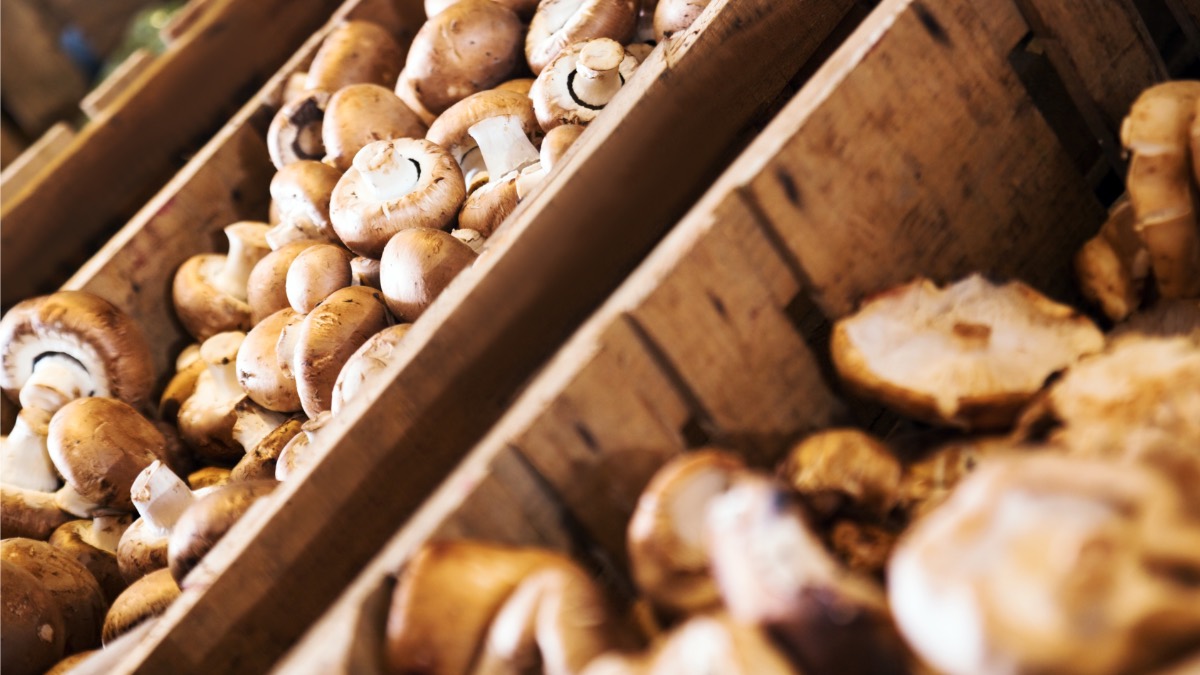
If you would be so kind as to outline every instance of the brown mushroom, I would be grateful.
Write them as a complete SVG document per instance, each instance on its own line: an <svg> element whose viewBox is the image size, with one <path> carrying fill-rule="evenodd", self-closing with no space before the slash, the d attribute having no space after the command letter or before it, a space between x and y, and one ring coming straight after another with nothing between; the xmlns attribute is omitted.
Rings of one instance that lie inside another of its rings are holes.
<svg viewBox="0 0 1200 675"><path fill-rule="evenodd" d="M231 471L229 468L214 466L207 466L191 473L187 476L187 484L194 492L204 488L217 487L229 482Z"/></svg>
<svg viewBox="0 0 1200 675"><path fill-rule="evenodd" d="M163 568L148 574L130 585L114 602L104 621L102 636L103 644L107 646L122 635L131 631L141 624L163 613L180 594L180 590L171 574L169 569Z"/></svg>
<svg viewBox="0 0 1200 675"><path fill-rule="evenodd" d="M351 167L353 158L361 148L374 141L402 138L421 138L425 136L427 127L422 121L391 89L375 84L357 84L344 87L335 93L326 107L322 136L326 154L325 161L343 173Z"/></svg>
<svg viewBox="0 0 1200 675"><path fill-rule="evenodd" d="M0 538L21 537L42 540L47 539L56 528L75 517L60 508L54 493L17 487L0 483Z"/></svg>
<svg viewBox="0 0 1200 675"><path fill-rule="evenodd" d="M342 174L342 170L314 160L299 160L288 164L277 171L270 184L271 203L276 205L279 222L264 235L271 250L276 251L288 244L298 241L320 241L334 243L340 242L330 223L329 211L332 192Z"/></svg>
<svg viewBox="0 0 1200 675"><path fill-rule="evenodd" d="M4 580L0 587L0 668L6 675L40 675L64 655L65 634L64 623L58 606L38 579L21 567L6 560L0 560L0 576Z"/></svg>
<svg viewBox="0 0 1200 675"><path fill-rule="evenodd" d="M359 286L364 286L376 289L380 289L380 260L369 258L361 256L357 256L351 260L351 265L352 285Z"/></svg>
<svg viewBox="0 0 1200 675"><path fill-rule="evenodd" d="M498 90L509 91L521 94L527 96L535 79L531 77L524 77L505 81L497 85L493 89Z"/></svg>
<svg viewBox="0 0 1200 675"><path fill-rule="evenodd" d="M101 516L90 519L69 521L58 527L50 536L48 540L51 545L65 552L85 567L99 584L106 603L111 603L123 591L127 584L121 575L116 557L116 551L121 537L132 521L131 515Z"/></svg>
<svg viewBox="0 0 1200 675"><path fill-rule="evenodd" d="M443 231L426 228L409 228L398 233L388 242L381 260L381 287L389 309L400 321L413 322L425 311L459 274L473 263L477 255L469 246Z"/></svg>
<svg viewBox="0 0 1200 675"><path fill-rule="evenodd" d="M173 281L172 292L176 314L187 331L198 340L202 341L220 332L232 330L248 330L251 326L251 309L248 303L248 281L255 264L270 252L265 236L269 228L268 224L246 221L227 226L225 232L229 240L228 254L199 254L188 259L177 271Z"/></svg>
<svg viewBox="0 0 1200 675"><path fill-rule="evenodd" d="M636 26L639 3L635 0L542 0L530 25L525 44L526 57L535 75L540 75L559 54L571 45L597 38L609 38L623 44L631 40Z"/></svg>
<svg viewBox="0 0 1200 675"><path fill-rule="evenodd" d="M373 335L387 327L389 319L382 292L365 287L358 286L339 289L311 311L300 325L292 365L301 404L306 415L311 418L330 408L335 381L344 364L357 349Z"/></svg>
<svg viewBox="0 0 1200 675"><path fill-rule="evenodd" d="M1110 209L1109 216L1098 234L1084 245L1076 255L1075 266L1084 296L1100 305L1106 316L1115 321L1122 321L1140 306L1145 279L1149 273L1149 256L1135 230L1135 218L1131 203L1123 198Z"/></svg>
<svg viewBox="0 0 1200 675"><path fill-rule="evenodd" d="M328 244L321 244L305 248L293 261L286 275L285 288L290 305L297 313L306 314L336 290L352 286L351 253L340 246Z"/></svg>
<svg viewBox="0 0 1200 675"><path fill-rule="evenodd" d="M398 139L370 143L355 156L354 166L345 173L332 194L331 215L335 230L346 246L359 255L378 259L391 236L404 229L416 227L443 228L452 222L465 196L465 187L461 170L451 155L439 146L423 139Z"/></svg>
<svg viewBox="0 0 1200 675"><path fill-rule="evenodd" d="M304 422L300 425L300 431L292 436L282 447L275 459L274 466L274 479L281 482L288 480L302 469L312 464L319 457L315 451L314 443L320 431L332 418L332 411L324 411L312 419Z"/></svg>
<svg viewBox="0 0 1200 675"><path fill-rule="evenodd" d="M39 581L59 608L64 624L64 643L67 653L98 647L100 643L100 631L108 605L98 583L85 566L69 554L45 542L22 538L0 540L0 558L22 568Z"/></svg>
<svg viewBox="0 0 1200 675"><path fill-rule="evenodd" d="M599 38L566 46L540 73L529 94L540 126L547 131L564 124L586 125L592 121L617 94L638 67L639 61L617 41L605 38Z"/></svg>
<svg viewBox="0 0 1200 675"><path fill-rule="evenodd" d="M564 124L555 127L546 133L539 150L539 163L522 169L516 184L518 199L523 200L537 188L546 178L586 128L582 125Z"/></svg>
<svg viewBox="0 0 1200 675"><path fill-rule="evenodd" d="M468 96L447 109L429 128L425 138L448 150L461 167L468 192L473 192L490 179L499 180L511 172L518 171L538 161L539 153L533 141L542 135L531 101L527 96L515 92L493 89Z"/></svg>
<svg viewBox="0 0 1200 675"><path fill-rule="evenodd" d="M459 214L458 224L460 229L474 232L484 239L492 235L516 208L519 201L517 182L519 176L514 173L503 178L492 180L470 194L466 199Z"/></svg>
<svg viewBox="0 0 1200 675"><path fill-rule="evenodd" d="M412 324L398 324L379 331L362 344L347 360L339 372L332 392L331 411L336 416L353 399L358 396L367 382L377 377L379 372L385 369L392 359L393 352L397 350Z"/></svg>
<svg viewBox="0 0 1200 675"><path fill-rule="evenodd" d="M236 354L236 369L237 379L242 389L252 401L266 409L279 412L295 412L301 408L294 378L283 373L278 351L278 343L282 330L297 313L291 308L284 308L265 318L247 334Z"/></svg>
<svg viewBox="0 0 1200 675"><path fill-rule="evenodd" d="M687 29L705 9L712 0L659 0L655 9L653 16L654 40L661 43L673 35Z"/></svg>
<svg viewBox="0 0 1200 675"><path fill-rule="evenodd" d="M806 504L821 517L830 518L849 509L880 520L884 519L899 500L902 469L899 461L886 445L865 433L854 429L834 429L816 433L792 447L780 469L780 476L804 498Z"/></svg>
<svg viewBox="0 0 1200 675"><path fill-rule="evenodd" d="M267 317L282 309L290 307L286 292L286 278L287 272L295 258L308 247L322 243L315 240L302 240L286 244L266 255L255 266L247 282L247 299L251 309L252 324L256 325Z"/></svg>
<svg viewBox="0 0 1200 675"><path fill-rule="evenodd" d="M0 484L16 489L48 493L58 489L59 479L45 444L51 414L38 408L25 408L20 410L11 433L0 439ZM24 498L32 504L37 498Z"/></svg>
<svg viewBox="0 0 1200 675"><path fill-rule="evenodd" d="M537 8L538 0L494 0L516 12L523 21L528 21L533 15ZM440 13L448 7L460 1L461 0L425 0L424 5L427 17L433 17Z"/></svg>
<svg viewBox="0 0 1200 675"><path fill-rule="evenodd" d="M323 119L330 96L330 92L310 90L284 104L272 120L267 133L267 147L272 162L278 170L294 162L305 160L321 160L325 154L322 136Z"/></svg>
<svg viewBox="0 0 1200 675"><path fill-rule="evenodd" d="M301 416L294 416L274 430L257 445L248 451L230 473L230 481L243 481L275 478L277 462L284 448L296 437L301 434L305 418Z"/></svg>
<svg viewBox="0 0 1200 675"><path fill-rule="evenodd" d="M117 546L117 557L119 570L127 583L132 583L152 572L168 566L167 548L170 532L183 513L196 500L196 494L176 475L167 466L155 461L138 476L131 490L132 501L141 517L125 530Z"/></svg>
<svg viewBox="0 0 1200 675"><path fill-rule="evenodd" d="M184 401L194 393L199 376L206 368L206 364L199 357L199 344L193 344L195 358L187 361L185 365L178 368L175 374L168 383L161 396L158 411L160 420L172 425L177 423L178 412Z"/></svg>
<svg viewBox="0 0 1200 675"><path fill-rule="evenodd" d="M169 537L168 552L169 570L181 589L189 588L187 581L188 575L229 530L250 508L255 502L271 493L279 483L273 480L232 482L217 488L191 504L178 520Z"/></svg>
<svg viewBox="0 0 1200 675"><path fill-rule="evenodd" d="M362 83L390 85L396 81L404 55L404 49L386 29L370 21L349 20L338 24L324 40L318 49L309 68L305 88L311 91L337 92L345 87Z"/></svg>

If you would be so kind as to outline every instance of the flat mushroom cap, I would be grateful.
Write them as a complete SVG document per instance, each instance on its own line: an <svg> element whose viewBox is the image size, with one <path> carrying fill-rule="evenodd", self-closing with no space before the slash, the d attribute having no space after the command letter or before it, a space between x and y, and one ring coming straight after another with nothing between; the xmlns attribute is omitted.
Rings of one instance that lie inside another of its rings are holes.
<svg viewBox="0 0 1200 675"><path fill-rule="evenodd" d="M934 424L972 429L1003 429L1012 423L1020 409L1040 390L1048 376L1103 348L1105 338L1090 320L1069 307L1053 302L1018 281L996 286L975 274L942 290L924 278L890 290L868 300L857 313L835 323L831 340L832 358L840 376L855 391L917 419Z"/></svg>
<svg viewBox="0 0 1200 675"><path fill-rule="evenodd" d="M167 461L165 436L153 424L130 406L118 400L105 398L83 398L71 402L58 411L50 421L47 447L57 470L83 499L97 505L97 511L134 512L130 491L137 474L156 460Z"/></svg>
<svg viewBox="0 0 1200 675"><path fill-rule="evenodd" d="M337 416L342 408L359 393L365 382L375 377L386 368L392 357L393 352L399 347L412 324L398 324L384 329L372 336L351 355L339 373L333 389L331 408L333 415Z"/></svg>
<svg viewBox="0 0 1200 675"><path fill-rule="evenodd" d="M330 100L326 108L322 135L326 153L325 160L342 172L350 169L353 158L361 148L374 141L402 138L420 138L425 136L427 127L415 113L389 88L373 84L357 84L345 87L337 91Z"/></svg>
<svg viewBox="0 0 1200 675"><path fill-rule="evenodd" d="M634 0L542 0L530 25L525 44L526 57L534 73L539 74L568 46L595 38L610 38L623 44L630 41L636 28L639 3Z"/></svg>
<svg viewBox="0 0 1200 675"><path fill-rule="evenodd" d="M0 668L7 675L40 675L64 655L65 629L60 610L44 586L30 573L19 566L5 560L0 560L0 576L4 580L0 587Z"/></svg>
<svg viewBox="0 0 1200 675"><path fill-rule="evenodd" d="M915 651L936 669L951 673L1067 672L1082 673L1141 672L1179 654L1200 635L1200 590L1187 580L1200 576L1200 522L1182 513L1180 491L1154 472L1137 466L1041 453L986 463L956 489L950 500L914 525L901 540L891 560L888 573L890 604L899 628Z"/></svg>
<svg viewBox="0 0 1200 675"><path fill-rule="evenodd" d="M562 50L539 75L529 94L540 126L548 132L558 126L566 124L586 125L596 118L620 89L634 74L639 64L637 58L617 42L604 38L571 44ZM593 80L581 75L590 69L597 74ZM617 77L607 84L604 80L606 72L610 78L614 71Z"/></svg>
<svg viewBox="0 0 1200 675"><path fill-rule="evenodd" d="M260 499L272 493L279 483L274 480L255 480L227 483L195 501L180 517L172 530L168 545L169 570L181 588L188 588L186 577L244 514Z"/></svg>
<svg viewBox="0 0 1200 675"><path fill-rule="evenodd" d="M180 594L180 590L169 569L163 568L150 573L134 582L122 593L112 605L105 619L102 634L103 644L107 645L120 636L132 630L142 623L165 612L170 605Z"/></svg>
<svg viewBox="0 0 1200 675"><path fill-rule="evenodd" d="M460 273L474 263L478 255L467 245L447 232L426 228L412 228L397 233L387 244L381 262L381 287L389 309L399 321L415 322Z"/></svg>
<svg viewBox="0 0 1200 675"><path fill-rule="evenodd" d="M334 191L331 206L331 216L335 230L347 247L359 255L379 259L391 236L404 229L417 227L444 228L452 222L466 195L462 172L452 155L438 145L423 139L398 139L370 143L356 155L355 165L344 174Z"/></svg>
<svg viewBox="0 0 1200 675"><path fill-rule="evenodd" d="M79 291L60 291L53 294L23 301L11 308L0 320L0 386L10 399L17 401L19 391L31 375L39 357L54 352L66 354L83 366L90 376L94 389L84 395L114 397L142 410L149 404L154 376L148 343L137 324L113 304L87 292Z"/></svg>
<svg viewBox="0 0 1200 675"><path fill-rule="evenodd" d="M389 318L381 291L365 287L357 286L344 288L335 292L308 314L300 325L293 365L298 392L304 412L311 418L330 408L334 384L345 363L355 351L373 335L387 327Z"/></svg>
<svg viewBox="0 0 1200 675"><path fill-rule="evenodd" d="M342 22L332 30L319 47L307 72L305 88L312 91L336 92L348 86L363 83L382 85L395 83L404 59L404 49L387 29L371 21L351 20Z"/></svg>

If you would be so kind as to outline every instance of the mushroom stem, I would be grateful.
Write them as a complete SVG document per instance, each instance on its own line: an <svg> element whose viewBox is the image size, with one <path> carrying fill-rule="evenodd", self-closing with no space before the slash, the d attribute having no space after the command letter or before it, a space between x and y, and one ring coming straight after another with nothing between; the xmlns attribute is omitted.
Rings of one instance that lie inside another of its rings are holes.
<svg viewBox="0 0 1200 675"><path fill-rule="evenodd" d="M59 482L57 474L48 453L45 436L38 435L28 423L23 415L19 415L10 434L0 440L0 475L4 484L42 492L52 492L58 488Z"/></svg>
<svg viewBox="0 0 1200 675"><path fill-rule="evenodd" d="M92 527L82 531L81 538L84 542L96 548L115 554L119 543L122 536L131 523L128 515L98 515L92 518Z"/></svg>
<svg viewBox="0 0 1200 675"><path fill-rule="evenodd" d="M207 366L208 371L219 391L219 400L237 399L246 395L237 378L236 356L242 342L245 338L245 334L238 332L228 332L213 336L204 342L201 348L201 355Z"/></svg>
<svg viewBox="0 0 1200 675"><path fill-rule="evenodd" d="M233 426L232 433L233 439L243 447L249 453L277 428L287 421L288 415L266 410L246 398L235 408L237 418Z"/></svg>
<svg viewBox="0 0 1200 675"><path fill-rule="evenodd" d="M593 108L605 106L617 93L623 84L619 71L619 67L625 56L624 48L616 41L604 39L591 40L581 51L576 66L575 74L569 82L572 94L580 103Z"/></svg>
<svg viewBox="0 0 1200 675"><path fill-rule="evenodd" d="M496 182L511 172L516 171L539 161L539 152L526 135L518 117L513 114L488 118L480 121L470 127L468 133L476 140L490 176L489 181Z"/></svg>
<svg viewBox="0 0 1200 675"><path fill-rule="evenodd" d="M81 397L93 395L94 383L86 368L77 360L61 353L48 353L39 357L32 373L19 393L19 400L22 407L38 409L53 413L70 401Z"/></svg>
<svg viewBox="0 0 1200 675"><path fill-rule="evenodd" d="M247 300L247 283L254 266L264 256L263 244L254 240L263 238L262 234L236 223L224 229L229 242L229 250L226 256L224 265L219 273L215 275L212 282L214 286L223 292L243 301Z"/></svg>
<svg viewBox="0 0 1200 675"><path fill-rule="evenodd" d="M61 510L81 518L92 518L95 511L103 506L101 504L87 500L68 482L55 493L56 503Z"/></svg>
<svg viewBox="0 0 1200 675"><path fill-rule="evenodd" d="M469 193L487 183L489 176L483 154L479 146L475 145L468 149L462 157L458 158L464 177L465 184Z"/></svg>
<svg viewBox="0 0 1200 675"><path fill-rule="evenodd" d="M156 460L139 474L131 489L132 500L137 511L155 533L164 536L169 533L183 513L195 500L194 494L178 476L160 461Z"/></svg>
<svg viewBox="0 0 1200 675"><path fill-rule="evenodd" d="M375 198L380 201L394 201L411 192L416 186L421 176L421 168L418 160L407 157L397 152L392 144L379 143L367 146L356 155L352 163L353 167L358 170Z"/></svg>

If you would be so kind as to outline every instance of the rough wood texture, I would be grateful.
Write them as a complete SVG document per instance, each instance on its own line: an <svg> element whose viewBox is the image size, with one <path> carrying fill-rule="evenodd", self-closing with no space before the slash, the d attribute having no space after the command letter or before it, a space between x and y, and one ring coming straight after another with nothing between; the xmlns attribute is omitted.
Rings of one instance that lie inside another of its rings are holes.
<svg viewBox="0 0 1200 675"><path fill-rule="evenodd" d="M492 252L458 280L412 330L376 389L354 402L321 442L325 456L302 480L287 484L261 515L241 522L205 562L214 575L207 593L185 592L123 669L154 671L170 667L224 672L261 669L285 649L456 464L506 406L509 396L576 323L614 287L628 268L695 199L741 127L789 80L845 12L849 2L818 0L790 3L739 0L715 2L692 30L661 46L571 153L582 161L566 161L538 195L521 205ZM289 598L286 613L279 613L280 597Z"/></svg>
<svg viewBox="0 0 1200 675"><path fill-rule="evenodd" d="M77 267L97 238L106 238L109 229L126 220L174 172L178 154L210 132L221 114L236 107L246 87L262 82L294 51L296 45L327 19L338 3L334 0L297 3L284 0L214 0L198 27L161 56L108 112L99 116L81 132L70 149L50 165L54 180L37 180L18 193L7 195L0 211L0 304L8 306L20 299L51 290L70 274L64 270Z"/></svg>
<svg viewBox="0 0 1200 675"><path fill-rule="evenodd" d="M29 146L29 141L14 124L5 117L0 120L0 168L5 168L21 154Z"/></svg>
<svg viewBox="0 0 1200 675"><path fill-rule="evenodd" d="M129 21L135 13L151 3L155 0L42 0L64 23L75 26L81 33L91 49L101 57L108 55L119 43L125 34Z"/></svg>
<svg viewBox="0 0 1200 675"><path fill-rule="evenodd" d="M58 35L62 25L42 3L35 0L5 0L3 7L3 20L0 24L0 71L5 109L27 136L38 137L58 120L69 117L87 88L84 78L58 46Z"/></svg>
<svg viewBox="0 0 1200 675"><path fill-rule="evenodd" d="M19 192L25 185L38 178L36 177L71 145L76 133L72 126L65 122L59 122L50 128L12 162L0 174L0 194L9 195Z"/></svg>
<svg viewBox="0 0 1200 675"><path fill-rule="evenodd" d="M155 55L147 49L136 49L120 65L81 100L79 104L80 109L90 117L95 118L108 108L146 72L156 59Z"/></svg>

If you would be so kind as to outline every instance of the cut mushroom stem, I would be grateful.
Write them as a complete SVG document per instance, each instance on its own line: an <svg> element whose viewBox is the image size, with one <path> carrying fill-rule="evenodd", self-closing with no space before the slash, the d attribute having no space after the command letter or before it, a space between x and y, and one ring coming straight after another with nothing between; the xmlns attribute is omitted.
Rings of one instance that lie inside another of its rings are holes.
<svg viewBox="0 0 1200 675"><path fill-rule="evenodd" d="M142 472L135 481L132 488L133 503L139 514L153 530L162 535L169 533L185 510L195 501L195 497L184 481L160 461L155 461Z"/></svg>
<svg viewBox="0 0 1200 675"><path fill-rule="evenodd" d="M93 378L79 361L64 353L47 352L36 360L32 374L20 391L19 400L22 408L36 408L52 414L71 400L91 395Z"/></svg>
<svg viewBox="0 0 1200 675"><path fill-rule="evenodd" d="M518 171L539 161L539 153L525 133L520 119L515 114L484 119L470 127L469 134L476 140L488 172L490 182L494 182L514 171Z"/></svg>
<svg viewBox="0 0 1200 675"><path fill-rule="evenodd" d="M626 55L624 48L616 41L609 39L597 39L588 42L581 51L576 66L576 71L569 79L568 85L574 98L582 105L593 108L604 107L616 94L623 84L623 79L619 72L619 67Z"/></svg>
<svg viewBox="0 0 1200 675"><path fill-rule="evenodd" d="M393 201L413 191L421 176L421 166L417 159L401 156L392 158L396 151L392 144L372 144L356 154L352 166L360 172L373 197L381 201Z"/></svg>
<svg viewBox="0 0 1200 675"><path fill-rule="evenodd" d="M0 466L3 484L44 492L53 492L58 488L59 480L47 449L45 433L39 435L29 423L26 416L34 413L26 409L18 416L11 433L0 441Z"/></svg>

